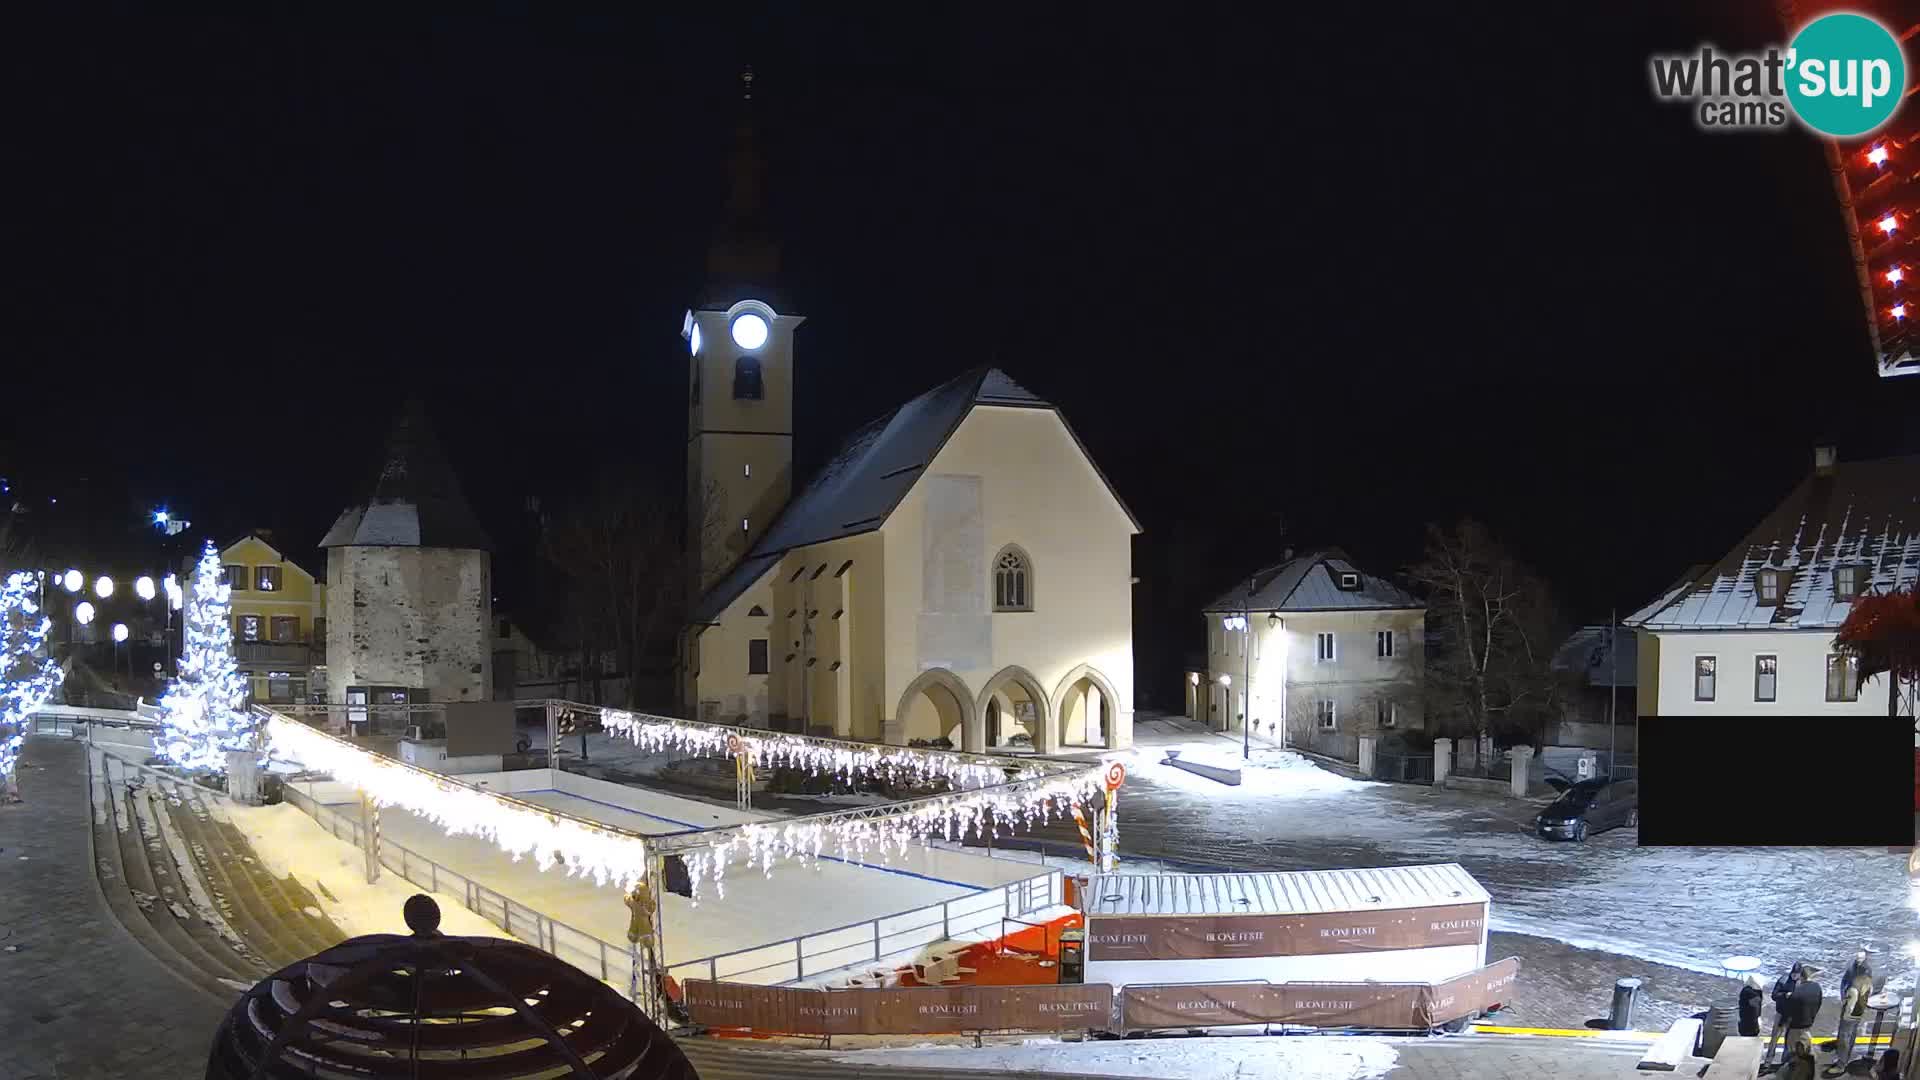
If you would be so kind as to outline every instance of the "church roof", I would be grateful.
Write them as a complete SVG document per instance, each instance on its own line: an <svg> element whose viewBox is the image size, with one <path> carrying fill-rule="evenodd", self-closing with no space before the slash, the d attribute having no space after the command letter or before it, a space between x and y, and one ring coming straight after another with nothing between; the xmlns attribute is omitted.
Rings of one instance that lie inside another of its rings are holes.
<svg viewBox="0 0 1920 1080"><path fill-rule="evenodd" d="M323 548L347 546L399 546L491 550L491 543L460 491L457 478L429 424L422 403L412 400L395 423L379 473L367 500L345 510L319 544Z"/></svg>
<svg viewBox="0 0 1920 1080"><path fill-rule="evenodd" d="M1345 610L1422 610L1427 605L1388 579L1359 570L1339 549L1327 549L1296 557L1254 574L1254 595L1249 599L1245 577L1204 609L1203 613L1233 614L1244 611L1267 612L1311 612ZM1336 575L1342 573L1358 574L1358 588L1340 589Z"/></svg>
<svg viewBox="0 0 1920 1080"><path fill-rule="evenodd" d="M1836 629L1851 611L1852 601L1835 592L1835 569L1857 567L1864 591L1887 592L1920 583L1920 456L1838 463L1807 475L1788 496L1718 563L1698 569L1624 622L1653 631L1707 630ZM1763 570L1779 573L1782 584L1777 602L1762 603L1756 581Z"/></svg>
<svg viewBox="0 0 1920 1080"><path fill-rule="evenodd" d="M996 368L983 365L943 383L853 433L837 453L790 502L752 550L699 601L690 616L694 623L711 623L788 550L878 530L976 404L1058 410ZM1102 474L1101 478L1137 531L1139 523Z"/></svg>

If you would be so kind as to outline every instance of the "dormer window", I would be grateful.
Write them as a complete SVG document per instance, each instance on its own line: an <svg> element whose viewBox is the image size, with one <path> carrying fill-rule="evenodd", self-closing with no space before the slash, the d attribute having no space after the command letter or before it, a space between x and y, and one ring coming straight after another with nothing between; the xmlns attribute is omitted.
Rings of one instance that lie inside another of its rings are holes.
<svg viewBox="0 0 1920 1080"><path fill-rule="evenodd" d="M1841 566L1834 569L1834 591L1836 600L1850 600L1858 597L1863 590L1864 575L1862 566Z"/></svg>
<svg viewBox="0 0 1920 1080"><path fill-rule="evenodd" d="M761 400L763 396L763 388L760 358L753 355L742 355L736 359L733 392L733 398L737 400Z"/></svg>
<svg viewBox="0 0 1920 1080"><path fill-rule="evenodd" d="M1352 591L1360 589L1360 575L1356 572L1344 571L1338 573L1337 577L1339 588L1346 591Z"/></svg>
<svg viewBox="0 0 1920 1080"><path fill-rule="evenodd" d="M1756 587L1759 603L1763 605L1776 605L1780 603L1783 590L1783 574L1776 570L1763 570L1758 574Z"/></svg>

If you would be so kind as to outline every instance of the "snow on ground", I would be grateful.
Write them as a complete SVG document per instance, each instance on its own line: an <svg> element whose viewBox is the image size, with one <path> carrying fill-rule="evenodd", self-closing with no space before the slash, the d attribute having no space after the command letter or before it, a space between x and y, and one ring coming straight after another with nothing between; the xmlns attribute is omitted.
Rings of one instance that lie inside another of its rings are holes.
<svg viewBox="0 0 1920 1080"><path fill-rule="evenodd" d="M1372 782L1355 780L1324 770L1299 754L1283 751L1257 750L1250 759L1243 759L1237 750L1228 750L1215 741L1138 747L1119 759L1125 762L1130 777L1140 777L1185 791L1202 792L1217 798L1237 799L1334 793L1382 786ZM1167 755L1177 753L1181 759L1215 767L1241 770L1242 782L1238 787L1192 773L1166 762Z"/></svg>
<svg viewBox="0 0 1920 1080"><path fill-rule="evenodd" d="M912 1047L847 1051L813 1051L806 1054L852 1065L906 1067L948 1071L1023 1071L1152 1078L1185 1077L1283 1077L1287 1080L1364 1080L1383 1076L1397 1064L1397 1050L1383 1039L1338 1036L1181 1038L1066 1043L1050 1037L976 1047L951 1043L923 1043Z"/></svg>
<svg viewBox="0 0 1920 1080"><path fill-rule="evenodd" d="M384 868L373 886L365 882L365 860L361 851L331 834L291 804L243 808L219 799L208 801L246 836L255 854L277 878L294 877L317 898L323 914L351 936L380 933L409 933L401 912L406 899L425 890ZM433 895L441 910L441 930L451 935L505 937L507 933L463 907L463 897L441 893Z"/></svg>

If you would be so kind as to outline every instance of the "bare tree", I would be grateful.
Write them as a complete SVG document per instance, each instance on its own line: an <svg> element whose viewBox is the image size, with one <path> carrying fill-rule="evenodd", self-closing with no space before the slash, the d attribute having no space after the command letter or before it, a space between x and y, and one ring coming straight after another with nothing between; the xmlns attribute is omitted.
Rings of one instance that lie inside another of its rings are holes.
<svg viewBox="0 0 1920 1080"><path fill-rule="evenodd" d="M1554 712L1560 690L1549 665L1559 623L1546 583L1504 549L1482 524L1467 519L1449 529L1428 525L1425 555L1407 571L1410 579L1426 596L1428 629L1426 685L1430 713L1452 722L1450 726L1483 737L1493 733L1530 734Z"/></svg>
<svg viewBox="0 0 1920 1080"><path fill-rule="evenodd" d="M640 707L641 675L650 660L672 657L674 641L685 620L689 594L686 582L692 573L689 529L684 528L677 494L642 489L609 476L590 494L559 512L544 532L541 546L544 559L557 570L566 593L556 620L568 630L578 654L583 692L601 704L599 681L603 656L612 656L615 668L628 676L624 708ZM718 499L710 493L700 527L703 536L716 530Z"/></svg>

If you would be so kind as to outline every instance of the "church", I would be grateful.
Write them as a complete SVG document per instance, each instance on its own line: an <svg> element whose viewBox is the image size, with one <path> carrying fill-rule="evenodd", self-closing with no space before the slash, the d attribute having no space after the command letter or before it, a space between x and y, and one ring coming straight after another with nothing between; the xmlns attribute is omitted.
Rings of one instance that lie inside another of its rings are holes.
<svg viewBox="0 0 1920 1080"><path fill-rule="evenodd" d="M795 340L804 320L780 288L778 245L766 217L748 74L733 143L730 195L708 258L706 286L685 316L682 331L689 352L688 539L691 596L681 664L683 706L701 720L904 745L1048 753L1132 745L1132 539L1141 528L1059 410L994 366L960 373L848 436L827 465L795 492L792 468L794 389L804 376Z"/></svg>

